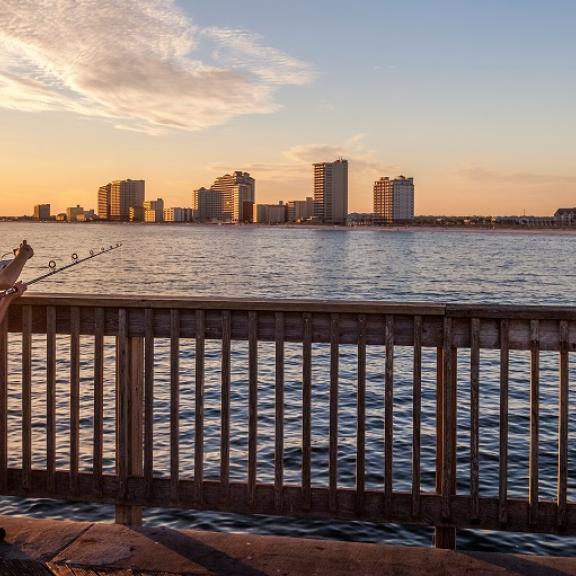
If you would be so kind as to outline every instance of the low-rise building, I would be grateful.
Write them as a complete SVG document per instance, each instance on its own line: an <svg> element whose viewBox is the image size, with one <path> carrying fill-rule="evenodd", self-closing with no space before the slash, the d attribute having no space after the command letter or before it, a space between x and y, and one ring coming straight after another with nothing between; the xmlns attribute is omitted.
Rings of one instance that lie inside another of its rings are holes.
<svg viewBox="0 0 576 576"><path fill-rule="evenodd" d="M260 204L256 205L256 222L262 224L274 224L285 223L287 219L287 206L281 202L278 204Z"/></svg>
<svg viewBox="0 0 576 576"><path fill-rule="evenodd" d="M555 213L554 217L555 221L558 226L576 226L576 208L559 208Z"/></svg>
<svg viewBox="0 0 576 576"><path fill-rule="evenodd" d="M295 200L287 202L287 222L304 222L310 220L314 217L314 197L308 197L304 200Z"/></svg>
<svg viewBox="0 0 576 576"><path fill-rule="evenodd" d="M194 215L194 210L191 208L172 207L164 210L164 222L192 222Z"/></svg>

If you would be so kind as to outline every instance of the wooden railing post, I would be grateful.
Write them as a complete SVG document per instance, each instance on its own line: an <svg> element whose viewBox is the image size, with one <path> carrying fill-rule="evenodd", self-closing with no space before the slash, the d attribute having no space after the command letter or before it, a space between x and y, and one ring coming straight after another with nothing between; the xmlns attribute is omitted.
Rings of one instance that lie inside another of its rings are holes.
<svg viewBox="0 0 576 576"><path fill-rule="evenodd" d="M121 310L119 316L119 334L117 342L117 470L124 498L128 490L127 481L130 476L143 476L143 440L144 338L127 336L126 312ZM116 505L115 512L116 523L131 526L142 525L142 506Z"/></svg>

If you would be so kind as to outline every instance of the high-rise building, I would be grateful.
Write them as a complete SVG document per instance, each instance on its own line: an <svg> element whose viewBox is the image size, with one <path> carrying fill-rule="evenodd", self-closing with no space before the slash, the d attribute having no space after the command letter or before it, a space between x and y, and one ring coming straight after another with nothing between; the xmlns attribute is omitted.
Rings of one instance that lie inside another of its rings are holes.
<svg viewBox="0 0 576 576"><path fill-rule="evenodd" d="M314 216L314 197L308 197L304 200L299 200L289 201L287 204L287 218L288 222L303 222L312 219Z"/></svg>
<svg viewBox="0 0 576 576"><path fill-rule="evenodd" d="M287 206L281 202L278 204L260 204L256 205L256 222L262 224L277 224L286 222L287 212Z"/></svg>
<svg viewBox="0 0 576 576"><path fill-rule="evenodd" d="M212 221L222 221L224 218L224 192L214 189L208 189L203 187L193 191L192 203L192 207L194 211L194 215L196 220L207 222Z"/></svg>
<svg viewBox="0 0 576 576"><path fill-rule="evenodd" d="M110 211L111 189L111 183L100 187L98 193L98 200L97 207L99 219L104 220L110 220Z"/></svg>
<svg viewBox="0 0 576 576"><path fill-rule="evenodd" d="M42 204L34 206L34 219L42 221L49 220L51 219L51 204Z"/></svg>
<svg viewBox="0 0 576 576"><path fill-rule="evenodd" d="M314 163L314 217L324 223L337 224L345 224L348 211L348 161L341 158L334 162Z"/></svg>
<svg viewBox="0 0 576 576"><path fill-rule="evenodd" d="M211 188L223 194L223 220L231 222L253 222L253 211L255 200L255 181L248 172L236 171L233 175L227 174L224 176L218 177Z"/></svg>
<svg viewBox="0 0 576 576"><path fill-rule="evenodd" d="M144 216L143 210L144 206L145 188L145 180L117 180L99 188L98 197L98 212L100 219L119 221L130 221L130 208L136 208L133 212L138 214L142 213L142 221Z"/></svg>
<svg viewBox="0 0 576 576"><path fill-rule="evenodd" d="M163 222L164 218L164 203L163 199L159 198L156 200L144 201L144 222Z"/></svg>
<svg viewBox="0 0 576 576"><path fill-rule="evenodd" d="M392 179L385 177L381 178L374 183L374 199L373 210L378 220L387 223L399 223L412 222L414 218L414 183L413 178L407 178L400 175L397 179Z"/></svg>

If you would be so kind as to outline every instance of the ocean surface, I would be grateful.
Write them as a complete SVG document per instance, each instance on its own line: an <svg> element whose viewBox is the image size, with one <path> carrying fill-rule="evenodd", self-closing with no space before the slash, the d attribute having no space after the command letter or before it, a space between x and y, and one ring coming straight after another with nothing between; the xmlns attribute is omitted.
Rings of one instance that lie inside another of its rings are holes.
<svg viewBox="0 0 576 576"><path fill-rule="evenodd" d="M501 232L314 229L244 226L0 223L0 253L7 253L25 237L36 251L23 276L25 281L46 271L50 259L61 265L71 262L71 253L86 256L90 250L123 242L122 248L31 288L32 292L287 298L522 304L573 304L576 273L576 236L549 233L517 234ZM404 544L431 545L432 529L353 522L322 521L147 509L145 522L180 527ZM529 359L527 353L513 352L510 370L510 494L525 497L528 489L528 407ZM498 488L498 352L481 352L481 495L496 495ZM541 498L555 497L558 358L554 353L541 353ZM411 382L411 350L399 347L395 357L395 402L394 489L403 490L410 488ZM367 361L367 481L369 489L382 484L383 348L370 346ZM574 554L576 538L463 530L458 532L458 546L463 549L511 551L546 554ZM353 486L355 461L356 347L341 346L340 482L341 486ZM313 484L327 483L327 452L329 347L325 345L313 345ZM299 476L302 345L286 344L286 483L297 483ZM245 343L232 344L232 479L245 479L247 453L247 368ZM259 346L259 480L271 481L274 435L274 369L272 344ZM217 478L219 437L219 342L206 342L206 387L205 476ZM112 507L0 497L0 513L109 522L113 517ZM168 470L168 440L169 386L168 341L160 340L156 343L155 470L160 475ZM182 476L193 473L194 433L194 342L183 341L181 355ZM423 489L432 491L434 484L435 357L431 350L423 353ZM33 337L33 466L41 467L44 461L45 407L43 337ZM467 351L459 354L458 411L458 492L468 491L469 395ZM91 468L90 435L92 424L92 340L83 336L81 352L81 468ZM68 339L58 336L59 357L57 369L57 465L67 467ZM17 466L21 454L19 441L20 395L19 338L10 336L9 441L11 464ZM113 471L114 414L113 341L106 341L105 467ZM570 444L569 499L576 500L576 445ZM576 406L571 398L570 438L576 433ZM576 382L576 369L571 366L571 390Z"/></svg>

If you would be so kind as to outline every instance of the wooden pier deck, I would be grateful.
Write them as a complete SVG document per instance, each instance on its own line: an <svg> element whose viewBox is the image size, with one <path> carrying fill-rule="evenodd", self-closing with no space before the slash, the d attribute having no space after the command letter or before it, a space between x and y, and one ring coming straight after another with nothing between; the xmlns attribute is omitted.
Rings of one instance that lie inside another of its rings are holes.
<svg viewBox="0 0 576 576"><path fill-rule="evenodd" d="M264 576L337 576L408 575L413 576L540 575L565 576L576 574L576 558L545 557L478 552L462 552L420 547L405 547L323 540L192 531L177 531L165 528L128 527L116 524L63 522L16 517L1 517L0 522L8 532L5 542L0 544L0 575L15 576L37 575L76 576L127 575Z"/></svg>

